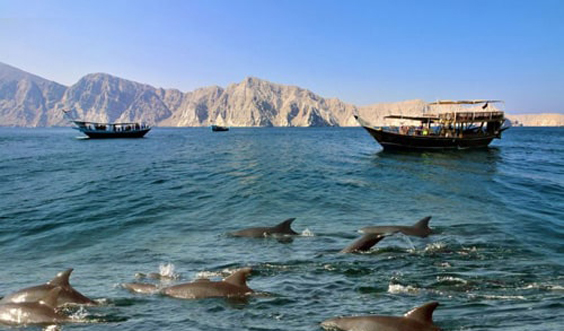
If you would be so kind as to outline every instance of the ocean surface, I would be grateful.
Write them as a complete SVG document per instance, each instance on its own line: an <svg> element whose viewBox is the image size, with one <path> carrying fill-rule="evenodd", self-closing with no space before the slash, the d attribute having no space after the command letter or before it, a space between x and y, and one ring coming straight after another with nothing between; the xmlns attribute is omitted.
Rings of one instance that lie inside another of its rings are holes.
<svg viewBox="0 0 564 331"><path fill-rule="evenodd" d="M0 128L0 296L47 281L66 268L75 268L70 283L81 293L101 303L95 307L70 307L66 311L82 323L62 325L61 330L149 330L321 330L318 323L334 316L367 314L400 315L431 300L440 302L433 319L443 330L500 330L523 331L564 330L564 128L512 128L486 150L433 153L386 153L362 128L233 128L230 132L214 133L208 128L155 128L143 139L95 140L77 139L79 133L69 128L29 129ZM159 273L173 277L167 284L187 282L199 277L221 278L236 269L248 266L254 268L247 285L259 293L245 300L185 300L127 292L120 284L133 281L162 282L154 279L139 279L140 273ZM367 254L338 254L340 250L359 237L359 228L371 225L410 225L426 216L432 216L430 225L436 233L425 239L398 235L384 239ZM231 238L227 233L247 227L273 225L295 216L293 227L300 235L294 238Z"/></svg>

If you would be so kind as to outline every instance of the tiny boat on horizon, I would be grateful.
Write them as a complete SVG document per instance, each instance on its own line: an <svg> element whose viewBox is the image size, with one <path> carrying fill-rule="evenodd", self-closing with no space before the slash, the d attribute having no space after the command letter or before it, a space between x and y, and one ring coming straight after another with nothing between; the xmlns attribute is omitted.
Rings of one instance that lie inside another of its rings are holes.
<svg viewBox="0 0 564 331"><path fill-rule="evenodd" d="M373 126L358 115L353 115L361 126L386 150L438 150L483 148L487 147L495 139L501 139L501 133L511 126L511 122L504 117L504 112L497 110L487 110L489 104L503 102L498 100L465 100L461 101L441 100L426 105L426 111L430 106L443 105L482 105L479 110L468 111L453 111L433 113L425 112L419 116L396 115L389 115L384 118L405 121L416 121L420 125L408 125L381 127Z"/></svg>
<svg viewBox="0 0 564 331"><path fill-rule="evenodd" d="M229 131L229 129L228 127L214 124L212 124L211 127L212 131L216 132Z"/></svg>

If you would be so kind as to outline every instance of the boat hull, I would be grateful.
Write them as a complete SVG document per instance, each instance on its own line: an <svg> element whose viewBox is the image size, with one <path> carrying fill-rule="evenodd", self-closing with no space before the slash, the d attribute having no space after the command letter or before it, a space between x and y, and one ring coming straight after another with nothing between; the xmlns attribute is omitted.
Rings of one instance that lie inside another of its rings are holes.
<svg viewBox="0 0 564 331"><path fill-rule="evenodd" d="M464 149L487 148L492 141L497 136L481 134L462 137L425 136L419 135L406 135L363 126L378 143L386 150L449 150Z"/></svg>
<svg viewBox="0 0 564 331"><path fill-rule="evenodd" d="M212 131L217 132L222 132L229 131L229 128L227 127L216 125L212 125L211 127Z"/></svg>
<svg viewBox="0 0 564 331"><path fill-rule="evenodd" d="M139 130L123 131L118 132L114 131L90 130L83 130L77 129L92 139L99 139L122 138L143 138L146 133L150 131L150 128L146 129Z"/></svg>

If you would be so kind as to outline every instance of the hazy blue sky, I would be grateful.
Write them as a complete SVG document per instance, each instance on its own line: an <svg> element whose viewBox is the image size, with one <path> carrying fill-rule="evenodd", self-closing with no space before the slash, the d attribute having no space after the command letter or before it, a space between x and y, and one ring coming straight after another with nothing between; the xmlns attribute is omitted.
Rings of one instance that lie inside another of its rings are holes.
<svg viewBox="0 0 564 331"><path fill-rule="evenodd" d="M0 0L0 61L65 85L71 85L87 73L103 72L155 86L190 91L196 88L211 85L226 86L252 76L278 83L307 88L324 97L337 97L344 101L358 105L412 99L438 99L496 98L505 100L507 112L564 112L564 0L491 0L409 1L405 0L339 1L288 0L236 1L205 0L197 1L136 0L54 1Z"/></svg>

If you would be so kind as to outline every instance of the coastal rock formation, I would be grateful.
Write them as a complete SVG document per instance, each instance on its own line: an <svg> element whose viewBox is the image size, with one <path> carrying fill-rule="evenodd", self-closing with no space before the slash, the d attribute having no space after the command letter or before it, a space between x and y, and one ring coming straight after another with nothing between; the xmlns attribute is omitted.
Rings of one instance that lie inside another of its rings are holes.
<svg viewBox="0 0 564 331"><path fill-rule="evenodd" d="M184 93L176 89L161 89L102 73L88 74L72 86L67 87L31 74L5 64L0 63L0 126L18 126L33 127L70 125L63 115L63 109L73 118L98 122L142 122L158 126L205 126L216 124L237 127L272 126L286 127L335 126L359 126L352 115L356 113L374 125L385 125L384 116L391 114L417 115L426 107L424 100L414 100L357 107L334 98L324 98L308 90L295 86L282 85L251 77L245 78L242 82L222 88L217 86L207 87ZM564 126L564 114L508 115L509 118L524 125L553 126Z"/></svg>
<svg viewBox="0 0 564 331"><path fill-rule="evenodd" d="M54 107L61 99L66 89L65 86L55 83L4 64L0 62L0 125L5 126L31 126L31 127L52 125L52 111Z"/></svg>
<svg viewBox="0 0 564 331"><path fill-rule="evenodd" d="M564 114L552 113L545 113L541 114L522 114L518 115L508 114L507 118L512 121L513 126L564 126Z"/></svg>
<svg viewBox="0 0 564 331"><path fill-rule="evenodd" d="M107 74L99 73L87 75L66 90L61 100L55 107L60 114L63 109L68 110L71 117L97 122L144 122L155 124L169 117L171 112L165 102L167 95L150 86L118 78ZM60 121L52 124L61 126L64 122L60 117ZM170 99L174 100L174 95Z"/></svg>
<svg viewBox="0 0 564 331"><path fill-rule="evenodd" d="M184 94L184 98L178 107L174 108L171 116L158 124L166 126L204 126L214 124L243 127L262 126L338 126L347 121L348 117L352 118L355 107L343 103L336 99L325 99L308 90L293 86L275 84L256 78L250 77L237 84L231 84L225 89L216 86L200 89Z"/></svg>

